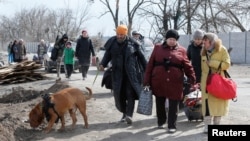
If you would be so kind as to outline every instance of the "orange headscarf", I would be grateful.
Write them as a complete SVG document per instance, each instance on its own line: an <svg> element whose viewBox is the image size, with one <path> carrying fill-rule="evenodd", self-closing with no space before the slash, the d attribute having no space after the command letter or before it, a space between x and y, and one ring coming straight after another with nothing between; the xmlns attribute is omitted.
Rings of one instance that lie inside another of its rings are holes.
<svg viewBox="0 0 250 141"><path fill-rule="evenodd" d="M117 35L118 34L127 35L128 31L128 29L126 25L119 25L116 30Z"/></svg>

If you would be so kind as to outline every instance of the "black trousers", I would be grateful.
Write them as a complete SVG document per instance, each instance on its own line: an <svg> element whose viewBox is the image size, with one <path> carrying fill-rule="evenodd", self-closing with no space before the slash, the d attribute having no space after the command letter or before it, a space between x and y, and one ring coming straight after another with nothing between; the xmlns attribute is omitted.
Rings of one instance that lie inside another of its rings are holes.
<svg viewBox="0 0 250 141"><path fill-rule="evenodd" d="M122 109L123 114L128 116L133 117L135 103L136 97L136 93L133 88L128 79L126 78L129 78L124 76L123 79L122 87L121 92L121 96L120 101Z"/></svg>
<svg viewBox="0 0 250 141"><path fill-rule="evenodd" d="M87 74L90 66L88 65L89 66L81 65L81 67L82 77L85 78L87 77Z"/></svg>
<svg viewBox="0 0 250 141"><path fill-rule="evenodd" d="M65 66L66 72L65 70L66 77L70 77L73 71L73 64L65 64Z"/></svg>
<svg viewBox="0 0 250 141"><path fill-rule="evenodd" d="M166 98L164 97L159 97L155 96L156 100L156 108L157 120L158 126L165 124L167 120L169 130L171 128L172 128L176 129L176 125L179 109L179 100L173 100L169 99L169 104L168 119L167 119L165 107L165 102Z"/></svg>

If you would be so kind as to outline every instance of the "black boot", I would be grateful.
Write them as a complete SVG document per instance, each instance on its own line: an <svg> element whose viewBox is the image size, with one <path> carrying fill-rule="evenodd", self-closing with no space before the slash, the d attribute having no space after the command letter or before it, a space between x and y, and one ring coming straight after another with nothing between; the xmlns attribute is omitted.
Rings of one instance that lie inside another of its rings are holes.
<svg viewBox="0 0 250 141"><path fill-rule="evenodd" d="M125 122L126 117L126 113L125 115L124 113L120 121L121 122Z"/></svg>

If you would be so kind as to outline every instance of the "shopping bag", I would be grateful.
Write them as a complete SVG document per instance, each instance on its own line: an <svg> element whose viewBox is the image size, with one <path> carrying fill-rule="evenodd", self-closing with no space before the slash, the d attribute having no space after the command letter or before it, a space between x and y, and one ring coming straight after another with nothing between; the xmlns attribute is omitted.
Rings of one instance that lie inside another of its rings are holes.
<svg viewBox="0 0 250 141"><path fill-rule="evenodd" d="M216 97L219 98L227 100L230 99L236 99L237 95L236 96L237 90L237 86L236 82L233 81L230 77L230 76L227 71L224 71L225 77L222 76L218 73L214 73L209 75L207 79L207 83L206 88L207 92Z"/></svg>
<svg viewBox="0 0 250 141"><path fill-rule="evenodd" d="M152 92L149 88L148 85L146 88L145 86L141 92L139 99L137 110L137 113L145 115L151 115L152 113L153 99Z"/></svg>

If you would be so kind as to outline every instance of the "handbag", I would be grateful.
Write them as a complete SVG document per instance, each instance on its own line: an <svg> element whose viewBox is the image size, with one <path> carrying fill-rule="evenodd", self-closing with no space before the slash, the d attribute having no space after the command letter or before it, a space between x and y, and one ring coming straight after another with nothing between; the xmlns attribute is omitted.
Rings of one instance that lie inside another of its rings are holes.
<svg viewBox="0 0 250 141"><path fill-rule="evenodd" d="M137 109L137 113L145 115L150 115L152 114L152 110L153 102L152 92L147 85L146 87L144 87L140 94L138 105Z"/></svg>
<svg viewBox="0 0 250 141"><path fill-rule="evenodd" d="M112 67L111 67L107 69L104 73L102 80L101 86L103 87L104 85L107 89L111 89L112 91Z"/></svg>
<svg viewBox="0 0 250 141"><path fill-rule="evenodd" d="M231 100L236 101L237 95L236 96L237 90L237 86L236 82L232 80L229 74L225 69L224 71L225 77L221 76L220 73L217 73L209 74L207 78L207 83L206 88L207 92L216 97L222 99L228 100L229 99L233 99ZM220 71L221 64L220 62L219 69ZM208 71L211 72L211 70Z"/></svg>

